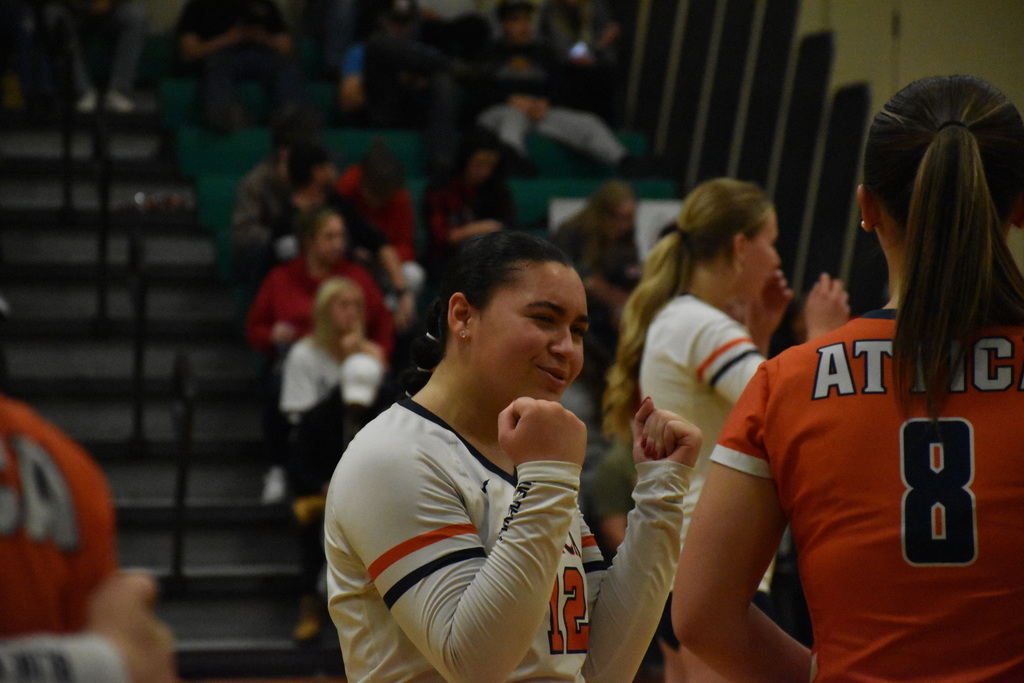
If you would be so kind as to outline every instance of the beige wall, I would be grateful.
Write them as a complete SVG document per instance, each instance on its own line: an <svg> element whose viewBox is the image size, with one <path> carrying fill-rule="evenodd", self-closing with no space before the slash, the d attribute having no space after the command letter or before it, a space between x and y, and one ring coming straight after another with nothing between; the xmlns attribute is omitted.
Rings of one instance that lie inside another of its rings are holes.
<svg viewBox="0 0 1024 683"><path fill-rule="evenodd" d="M876 111L900 88L916 79L932 75L963 73L983 78L997 87L1024 113L1024 0L803 0L798 30L801 34L825 30L834 31L836 49L832 86L866 80L871 86L873 99L872 112ZM1024 269L1024 232L1012 230L1009 243L1018 262ZM898 23L898 34L892 27Z"/></svg>
<svg viewBox="0 0 1024 683"><path fill-rule="evenodd" d="M875 111L901 87L916 79L930 75L965 73L984 78L1003 91L1019 108L1024 109L1024 0L802 0L799 31L803 33L825 30L833 30L836 40L836 55L833 72L833 85L865 80L871 85ZM893 33L893 16L898 16L899 35Z"/></svg>

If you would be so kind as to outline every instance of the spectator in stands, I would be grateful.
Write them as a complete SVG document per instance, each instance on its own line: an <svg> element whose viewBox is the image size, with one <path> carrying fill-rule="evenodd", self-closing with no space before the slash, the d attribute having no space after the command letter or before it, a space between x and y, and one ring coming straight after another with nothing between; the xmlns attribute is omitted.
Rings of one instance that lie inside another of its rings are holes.
<svg viewBox="0 0 1024 683"><path fill-rule="evenodd" d="M289 183L292 189L291 198L273 231L275 255L279 261L287 259L287 236L294 242L293 226L295 217L299 212L327 206L337 211L344 219L350 247L350 256L375 271L379 271L378 282L383 283L395 316L395 325L400 333L410 327L416 315L415 300L405 276L401 259L397 250L382 232L369 223L354 205L337 192L338 175L337 168L325 147L316 143L303 143L293 146L288 162Z"/></svg>
<svg viewBox="0 0 1024 683"><path fill-rule="evenodd" d="M649 171L645 160L633 157L615 134L601 118L589 112L562 106L554 99L560 91L560 62L554 48L547 42L536 37L533 24L535 7L531 0L503 0L498 8L502 36L491 45L486 58L485 98L490 104L477 118L478 124L495 132L513 153L510 159L513 174L529 176L537 172L527 155L526 138L532 132L555 140L629 176L639 175Z"/></svg>
<svg viewBox="0 0 1024 683"><path fill-rule="evenodd" d="M151 611L157 594L149 577L120 575L117 570L115 513L108 484L99 466L82 447L23 403L0 394L0 523L0 640L31 636L63 636L60 640L47 641L49 652L38 673L48 673L49 667L64 667L62 680L125 680L126 673L140 681L172 681L174 669L173 636ZM42 643L37 640L0 644L0 679L17 679L21 668L29 666ZM25 657L18 668L6 668L4 654L17 647ZM103 672L113 669L115 678L108 678ZM144 644L150 651L139 652Z"/></svg>
<svg viewBox="0 0 1024 683"><path fill-rule="evenodd" d="M0 70L5 72L10 68L16 76L22 107L40 112L52 106L53 88L49 65L42 57L44 42L41 33L37 28L36 15L42 11L42 5L32 5L26 0L0 0ZM2 91L4 102L17 104L17 93ZM1 84L6 87L8 81Z"/></svg>
<svg viewBox="0 0 1024 683"><path fill-rule="evenodd" d="M429 281L438 282L451 253L460 242L474 235L517 228L517 210L507 179L504 164L504 149L499 139L492 132L482 129L469 131L462 139L452 172L431 180L424 192L423 202L424 222L428 227L430 244L425 259Z"/></svg>
<svg viewBox="0 0 1024 683"><path fill-rule="evenodd" d="M313 329L312 309L317 290L325 279L334 276L348 277L362 288L366 313L366 336L382 348L385 359L390 359L394 343L394 327L391 314L373 277L366 269L346 258L347 235L345 221L335 209L321 205L297 215L294 228L300 242L300 253L294 258L273 268L262 283L248 312L245 325L245 334L250 345L265 356L264 373L264 435L273 465L265 479L264 502L280 502L285 496L285 464L290 426L279 410L282 365L290 346Z"/></svg>
<svg viewBox="0 0 1024 683"><path fill-rule="evenodd" d="M405 128L422 129L429 167L436 172L450 167L457 133L457 91L448 58L437 49L421 41L417 32L419 11L415 0L391 0L387 9L379 14L378 28L363 44L353 46L346 57L339 92L342 112L352 113L364 108L366 125L381 128Z"/></svg>
<svg viewBox="0 0 1024 683"><path fill-rule="evenodd" d="M384 378L385 364L383 348L365 337L365 314L362 289L349 278L329 277L320 285L313 304L311 333L294 344L288 352L283 365L280 409L293 427L287 473L296 518L299 523L303 572L303 593L299 620L293 632L294 640L307 641L319 636L325 614L324 601L317 593L317 580L324 563L321 525L323 504L329 479L349 439L369 418Z"/></svg>
<svg viewBox="0 0 1024 683"><path fill-rule="evenodd" d="M444 54L456 60L473 63L482 57L492 33L492 26L481 5L488 4L473 0L420 0L421 35L424 42L437 48Z"/></svg>
<svg viewBox="0 0 1024 683"><path fill-rule="evenodd" d="M149 14L143 3L136 0L69 0L65 2L48 2L44 9L48 31L52 40L58 37L57 24L64 21L70 30L64 36L67 42L57 48L67 48L71 58L71 74L76 97L76 109L81 113L92 113L99 103L99 93L91 75L83 50L83 42L100 37L114 43L114 57L103 101L105 107L114 112L125 113L133 111L136 105L132 98L139 63L149 30Z"/></svg>
<svg viewBox="0 0 1024 683"><path fill-rule="evenodd" d="M400 159L389 149L385 140L378 137L371 144L371 148L360 162L349 167L338 180L337 189L340 195L350 201L361 214L375 227L382 232L396 251L401 262L404 277L413 301L417 301L424 285L425 275L423 267L419 264L416 248L414 207L412 196L406 185L406 174Z"/></svg>
<svg viewBox="0 0 1024 683"><path fill-rule="evenodd" d="M543 0L538 11L538 35L552 45L562 62L563 74L561 97L564 105L594 112L610 123L614 120L614 104L618 86L617 70L618 62L617 45L621 30L619 24L613 20L606 0Z"/></svg>
<svg viewBox="0 0 1024 683"><path fill-rule="evenodd" d="M306 106L303 74L293 54L293 42L277 4L272 0L189 0L182 10L175 29L178 40L178 57L186 73L200 77L205 124L214 130L229 132L250 125L252 118L237 98L236 88L243 79L259 81L270 96L273 110Z"/></svg>
<svg viewBox="0 0 1024 683"><path fill-rule="evenodd" d="M322 47L324 74L327 79L334 79L340 76L346 53L352 46L363 42L374 29L375 14L378 10L379 0L327 0L307 1L303 5L303 25L306 34L317 40Z"/></svg>
<svg viewBox="0 0 1024 683"><path fill-rule="evenodd" d="M291 187L288 181L288 156L293 145L301 143L314 143L319 140L324 117L317 109L300 108L282 112L271 121L272 153L249 171L239 183L232 215L233 270L235 280L242 287L245 301L249 300L275 261L272 252L271 236L291 200Z"/></svg>
<svg viewBox="0 0 1024 683"><path fill-rule="evenodd" d="M603 184L591 195L584 208L557 227L553 240L570 256L586 287L591 322L588 351L588 362L595 360L602 367L608 364L614 356L618 338L619 321L622 309L641 276L642 265L634 240L634 223L637 207L637 199L633 189L626 181L612 180Z"/></svg>

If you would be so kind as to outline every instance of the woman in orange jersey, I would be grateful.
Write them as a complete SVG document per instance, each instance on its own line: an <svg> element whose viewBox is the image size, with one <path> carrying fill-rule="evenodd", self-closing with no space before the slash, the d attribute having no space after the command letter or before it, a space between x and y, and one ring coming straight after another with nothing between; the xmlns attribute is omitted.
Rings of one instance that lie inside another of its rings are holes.
<svg viewBox="0 0 1024 683"><path fill-rule="evenodd" d="M775 243L779 233L775 210L766 194L753 183L719 177L697 186L685 200L675 226L660 240L645 261L642 279L625 305L615 363L610 371L604 400L605 430L615 440L629 439L629 422L640 396L650 396L656 404L686 417L699 426L706 438L684 504L683 537L702 488L712 446L733 404L768 352L770 339L781 321L792 296L781 270ZM842 284L824 274L809 294L804 313L811 336L833 329L844 322L850 314ZM711 673L681 647L673 635L667 611L659 635L667 682L711 677ZM768 610L771 571L765 573L756 602Z"/></svg>
<svg viewBox="0 0 1024 683"><path fill-rule="evenodd" d="M1024 476L1021 368L1024 364L1024 280L1006 244L1008 229L1024 220L1024 125L1016 108L988 83L966 75L917 80L894 96L873 121L865 150L864 181L857 194L865 229L876 234L888 262L891 298L887 306L762 364L732 412L723 431L681 557L674 591L673 622L681 641L722 674L736 678L770 680L1023 680L1024 668L1024 585L1019 580L1020 549L1024 546ZM802 646L747 606L788 522L791 527L814 631L813 651Z"/></svg>

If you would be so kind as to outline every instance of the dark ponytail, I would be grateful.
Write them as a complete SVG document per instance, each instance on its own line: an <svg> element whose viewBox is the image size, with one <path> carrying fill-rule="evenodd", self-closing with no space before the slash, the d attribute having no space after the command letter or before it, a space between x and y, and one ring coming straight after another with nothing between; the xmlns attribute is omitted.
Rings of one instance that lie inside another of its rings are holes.
<svg viewBox="0 0 1024 683"><path fill-rule="evenodd" d="M571 262L564 252L544 238L525 232L505 230L476 236L462 241L449 260L442 278L437 297L425 313L425 331L411 343L411 366L401 374L401 383L407 395L412 396L426 385L434 369L443 359L448 338L447 314L449 299L457 292L461 292L471 305L479 309L485 308L498 289L515 281L521 268L528 263L556 262L571 267Z"/></svg>
<svg viewBox="0 0 1024 683"><path fill-rule="evenodd" d="M910 388L923 390L929 414L935 417L942 406L950 376L960 368L951 364L951 349L964 349L977 329L990 325L1024 323L1024 280L1006 244L1005 225L1024 187L1024 125L1015 107L987 82L967 76L925 78L902 89L877 115L871 127L865 154L865 187L877 197L897 223L905 259L893 345L894 375L906 408L914 401ZM956 353L953 362L960 364L961 353Z"/></svg>

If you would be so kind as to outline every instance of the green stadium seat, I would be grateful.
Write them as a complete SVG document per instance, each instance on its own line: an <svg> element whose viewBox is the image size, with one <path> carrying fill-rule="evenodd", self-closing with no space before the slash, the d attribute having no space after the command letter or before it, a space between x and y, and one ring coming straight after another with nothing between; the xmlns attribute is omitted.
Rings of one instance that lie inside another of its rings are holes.
<svg viewBox="0 0 1024 683"><path fill-rule="evenodd" d="M165 128L169 130L176 130L179 126L189 123L195 123L199 122L197 98L198 84L196 80L191 78L164 78L159 83L159 96L161 116L161 120Z"/></svg>
<svg viewBox="0 0 1024 683"><path fill-rule="evenodd" d="M589 157L562 145L552 139L531 133L526 140L527 153L537 170L539 177L609 178L614 174L614 170ZM647 151L647 141L644 133L621 131L616 134L632 155L644 155Z"/></svg>
<svg viewBox="0 0 1024 683"><path fill-rule="evenodd" d="M197 125L202 124L199 81L193 78L164 78L159 81L159 90L162 124L171 131L185 124ZM255 81L245 81L238 85L238 99L256 122L265 123L269 121L270 105L269 98L260 84ZM309 101L315 106L323 111L327 122L335 121L336 115L337 84L329 82L307 82L306 90Z"/></svg>
<svg viewBox="0 0 1024 683"><path fill-rule="evenodd" d="M389 148L401 161L409 179L424 177L426 173L426 162L421 135L418 131L398 129L333 128L329 128L324 131L322 138L324 143L331 151L340 156L339 160L342 167L359 162L368 150L376 137L383 137Z"/></svg>
<svg viewBox="0 0 1024 683"><path fill-rule="evenodd" d="M172 31L166 31L152 34L148 37L141 56L138 69L138 84L143 85L154 85L171 76L174 66L176 51L176 37Z"/></svg>
<svg viewBox="0 0 1024 683"><path fill-rule="evenodd" d="M255 127L238 130L230 134L221 134L196 125L180 125L176 131L176 148L179 170L185 176L195 177L204 173L230 173L243 174L272 152L271 132L265 127Z"/></svg>
<svg viewBox="0 0 1024 683"><path fill-rule="evenodd" d="M196 207L199 224L213 235L216 249L218 271L222 277L228 278L232 270L232 255L231 218L238 184L243 174L228 173L207 172L198 175L195 179Z"/></svg>

